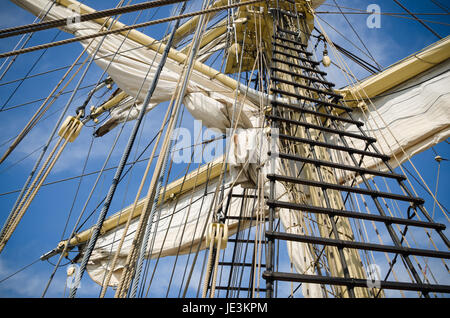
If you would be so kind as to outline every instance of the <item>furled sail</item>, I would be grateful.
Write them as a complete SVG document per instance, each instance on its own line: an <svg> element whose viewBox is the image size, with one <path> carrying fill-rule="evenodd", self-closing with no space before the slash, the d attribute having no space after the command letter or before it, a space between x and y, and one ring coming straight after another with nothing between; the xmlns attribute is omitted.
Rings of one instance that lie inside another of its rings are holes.
<svg viewBox="0 0 450 318"><path fill-rule="evenodd" d="M96 56L96 64L108 73L120 89L128 95L134 97L119 105L119 109L111 114L112 119L107 122L105 127L100 128L102 134L122 121L135 119L151 83L162 56L161 52L164 47L162 43L137 31L133 30L129 33L108 35L103 42ZM195 118L202 119L205 126L224 130L230 125L231 118L230 114L235 98L233 89L221 82L221 74L197 61L192 74L184 100L185 105ZM172 49L168 59L159 78L158 84L149 105L149 111L160 103L171 99L178 84L179 77L183 70L183 63L178 63L185 60L186 56ZM78 8L81 13L94 11L92 9L73 0L69 0L65 3L72 9L62 5L54 6L47 16L46 20L52 20L65 18L73 16L73 9ZM101 21L96 20L70 24L63 28L77 37L97 33L102 27ZM36 15L52 0L23 1L11 0ZM256 107L248 101L241 100L243 109L239 126L246 128L252 127L246 114ZM103 39L97 36L87 50L91 55ZM206 67L210 73L215 73L215 79L198 70ZM225 82L235 83L235 81L223 75ZM91 40L81 41L82 46L87 46ZM124 27L118 21L113 28ZM128 114L131 105L135 105L133 111ZM140 42L136 41L138 37Z"/></svg>
<svg viewBox="0 0 450 318"><path fill-rule="evenodd" d="M379 74L374 75L352 86L339 90L347 104L354 107L352 117L364 124L363 129L368 135L377 139L376 146L383 154L391 157L390 165L395 168L417 154L445 140L450 137L450 36L391 66ZM245 91L248 98L255 103L262 98L267 105L273 97L244 86L240 86L241 92ZM362 166L371 169L387 170L386 166L381 164L381 160L374 157L366 156L362 158ZM351 163L350 157L339 151L329 150L335 162ZM354 179L354 173L342 170L336 173L341 183ZM351 146L358 149L364 149L364 141L354 139ZM342 128L347 132L358 133L356 126L348 124ZM331 142L339 143L339 139L331 133L328 137ZM294 104L295 100L282 100L278 98L281 102ZM355 179L358 184L361 179Z"/></svg>

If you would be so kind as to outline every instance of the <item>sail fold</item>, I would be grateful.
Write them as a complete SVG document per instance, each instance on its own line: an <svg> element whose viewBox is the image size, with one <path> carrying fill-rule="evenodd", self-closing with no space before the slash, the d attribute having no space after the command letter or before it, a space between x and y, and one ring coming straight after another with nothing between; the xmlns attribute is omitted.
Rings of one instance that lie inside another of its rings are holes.
<svg viewBox="0 0 450 318"><path fill-rule="evenodd" d="M377 139L376 146L380 152L391 157L389 163L394 168L415 155L424 151L450 137L450 60L447 60L399 85L392 89L366 102L367 106L362 109L356 109L352 113L353 118L362 121L367 134ZM387 171L386 166L378 159L366 156L362 164L367 168ZM353 140L349 146L361 149L365 146L363 140ZM352 162L350 158L334 153L334 159L338 162ZM346 131L355 133L359 132L355 125L346 125ZM341 175L342 182L350 175ZM341 143L337 139L335 143Z"/></svg>

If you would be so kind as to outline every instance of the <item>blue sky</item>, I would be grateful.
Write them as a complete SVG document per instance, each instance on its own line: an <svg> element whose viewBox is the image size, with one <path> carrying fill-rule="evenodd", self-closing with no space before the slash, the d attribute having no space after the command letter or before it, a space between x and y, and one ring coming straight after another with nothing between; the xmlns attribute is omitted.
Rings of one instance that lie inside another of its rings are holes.
<svg viewBox="0 0 450 318"><path fill-rule="evenodd" d="M79 179L47 186L42 188L0 257L0 281L20 268L36 260L39 256L53 248L70 231L95 179L95 175L85 177L64 235L63 229L70 211ZM0 112L2 127L0 139L0 153L4 152L8 146L7 141L18 133L39 106L39 102L21 105L32 100L45 98L66 70L62 70L31 78L23 82L6 105L7 99L20 82L7 83L25 76L34 62L43 52L37 51L20 56L0 83L0 104L5 106L5 111ZM435 42L437 38L416 21L410 19L386 16L381 17L381 29L367 29L365 15L347 15L349 19L378 63L384 68ZM64 106L69 96L65 94L51 108L46 119L42 121L0 167L0 221L2 225L14 202L18 193L4 194L21 188L37 157L37 152L28 156L44 143L57 118L59 110ZM0 284L0 297L39 297L54 266L46 262L39 262L26 270ZM78 140L69 146L46 181L52 181L75 176L81 173L91 138L93 128L85 128ZM82 49L78 43L53 48L46 52L30 74L36 74L71 64ZM141 162L124 180L119 187L110 211L114 212L132 203L144 166ZM0 16L0 29L30 23L35 19L32 15L8 1L2 1ZM160 126L164 113L160 106L146 120L130 158L135 158ZM95 171L100 168L112 142L119 130L115 129L104 137L94 140L93 149L86 171ZM431 189L435 190L437 165L434 160L435 154L431 149L416 156L413 161ZM372 3L378 4L383 12L404 13L393 1L366 1L338 0L338 5L364 10ZM344 19L338 14L319 14L322 18L361 48L361 44ZM438 198L446 207L450 206L450 198L448 194L450 169L448 162L441 163ZM103 176L87 210L92 211L109 187L114 170L109 170ZM403 1L412 12L433 13L444 12L430 1ZM115 166L120 159L121 151L126 143L132 124L126 124L107 167ZM57 274L47 296L62 297L64 290L65 266ZM78 297L97 297L99 288L85 275ZM30 46L52 41L57 32L53 30L36 33L29 42ZM138 21L144 21L152 17L166 17L174 9L170 6L155 10L149 10L143 13ZM332 40L356 54L361 55L352 45L329 27L325 27ZM168 25L156 25L140 31L159 39L165 32ZM102 71L94 65L81 86L94 85ZM95 9L114 7L116 1L90 1L82 1ZM0 52L10 51L19 38L0 39ZM450 26L428 23L442 38L450 34ZM337 83L337 87L346 85L336 69L330 68L328 79ZM443 158L450 158L450 147L445 141L434 148ZM89 88L80 91L71 106L70 113L84 101ZM370 74L350 62L350 66L358 78L364 78ZM449 16L420 16L436 22L450 23ZM326 2L318 11L337 11L332 0ZM192 128L192 118L186 110L182 126ZM133 13L121 17L124 23L131 24L137 16ZM422 191L418 193L428 200L427 207L430 212L433 208L429 196ZM104 98L97 93L90 105L101 102ZM58 40L72 37L61 32L58 36ZM437 221L444 222L443 215L436 211ZM200 2L196 0L189 10L197 9ZM182 173L182 167L178 167L172 177ZM85 224L90 226L96 220L96 215ZM74 88L73 82L68 89Z"/></svg>

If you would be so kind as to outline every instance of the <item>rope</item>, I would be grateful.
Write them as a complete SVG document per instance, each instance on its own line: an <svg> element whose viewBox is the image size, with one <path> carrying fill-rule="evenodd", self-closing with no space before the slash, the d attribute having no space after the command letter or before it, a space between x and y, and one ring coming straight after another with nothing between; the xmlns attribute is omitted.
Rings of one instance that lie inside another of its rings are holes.
<svg viewBox="0 0 450 318"><path fill-rule="evenodd" d="M40 18L45 8L44 7L32 23L36 23L36 21L45 19L45 18L48 14L56 2L52 2L50 6L46 11L44 15ZM17 58L17 56L10 60L10 61L6 68L0 76L0 80L4 79L3 78L9 70ZM23 43L20 48L24 48L30 40L32 38L33 34L29 34L27 38ZM14 48L15 51L25 37L25 35L23 35ZM3 69L3 66L8 62L9 58L4 61L0 67L0 69Z"/></svg>
<svg viewBox="0 0 450 318"><path fill-rule="evenodd" d="M385 15L404 18L405 15L409 15L408 13L388 12L369 12L365 11L359 12L347 12L327 11L317 11L314 13L319 14L338 14L342 15L342 13L346 14L359 15L359 14L364 15ZM446 16L450 14L448 13L432 12L433 13L418 12L414 12L415 15L421 15L442 16ZM436 21L423 20L421 21L436 23L440 23ZM345 7L339 6L340 8L344 8ZM409 19L414 19L412 18L406 17ZM351 9L354 10L360 10L358 9Z"/></svg>
<svg viewBox="0 0 450 318"><path fill-rule="evenodd" d="M46 286L40 298L44 298L47 291L54 277L62 259L66 254L67 249L67 245L66 245L61 253L61 254L57 262L54 266L54 268L50 276ZM72 200L72 205L68 215L64 229L60 240L62 241L64 237L70 218L72 212L76 202L76 198L77 198L82 181L82 178L80 178L76 192L73 201ZM94 141L94 136L93 138L92 136L91 141L85 161L83 167L83 175L86 168L91 152ZM78 218L77 223L80 222ZM73 233L73 231L71 235L72 237ZM50 263L48 259L46 260Z"/></svg>
<svg viewBox="0 0 450 318"><path fill-rule="evenodd" d="M357 37L370 56L370 57L377 65L380 71L381 68L382 70L382 67L375 59L368 48L367 47L364 42L361 38L358 33L350 22L347 17L342 10L339 5L338 5L336 0L333 0L334 4L335 3L339 10L342 15L348 24L351 28L353 32Z"/></svg>
<svg viewBox="0 0 450 318"><path fill-rule="evenodd" d="M160 156L158 159L148 192L148 199L145 204L144 209L145 213L142 213L140 218L137 232L135 235L132 245L132 249L126 261L127 269L122 275L119 285L116 292L115 297L125 297L130 282L134 274L136 261L138 256L138 246L142 244L143 235L148 219L151 215L148 210L149 203L157 199L155 193L158 187L158 181L160 173L166 159L166 156ZM193 44L189 49L189 59L185 64L183 74L179 79L180 81L183 77L183 82L176 94L174 94L171 103L176 100L172 113L171 120L167 129L166 135L160 152L167 154L168 148L173 141L167 138L172 134L176 119L178 118L179 109L187 87L191 72L192 72L194 59L197 54L201 33L201 31L204 27L204 16L202 15L198 24ZM205 2L202 7L205 8Z"/></svg>
<svg viewBox="0 0 450 318"><path fill-rule="evenodd" d="M150 102L152 92L147 95L140 112L138 118L136 121L121 159L113 179L101 212L98 219L97 224L90 239L89 243L84 255L80 268L80 270L77 275L75 287L71 291L70 296L71 298L75 297L78 284L82 277L86 268L89 259L99 236L102 225L105 219L118 184L118 182L122 174L123 170L132 148L146 110Z"/></svg>
<svg viewBox="0 0 450 318"><path fill-rule="evenodd" d="M25 81L23 79L13 90L1 107L0 110L1 112L4 109L14 96L18 90L22 85ZM30 74L44 56L47 53L48 49L45 49L37 58L33 63L27 72L25 76L26 77ZM52 42L55 41L62 31L60 29L52 39Z"/></svg>
<svg viewBox="0 0 450 318"><path fill-rule="evenodd" d="M74 288L72 288L70 293L70 297L74 297L76 293L76 291L87 264L87 260L86 255L84 255L81 268L77 275ZM99 44L98 45L95 52L93 54L88 67L80 80L79 85L81 81L86 73L94 58L98 52L106 37L103 37ZM111 188L115 188L114 189L110 189L111 191L107 194L110 195L110 201L112 199L111 193L112 195L119 180L116 177L113 181L113 184ZM95 230L92 237L91 236L91 241L88 243L92 243L92 241L96 241L97 236L98 236L101 226L100 227L100 228L96 228L96 232ZM118 170L123 169L123 163L121 162L119 166ZM119 7L123 4L124 0L121 0L117 7ZM115 22L114 22L110 24L109 28L113 28L112 27ZM92 253L93 246L94 245L90 246ZM105 217L106 213L105 213L101 216ZM100 216L99 221L100 223L101 218ZM109 201L108 206L109 208L109 203L111 202ZM81 115L81 112L78 114ZM105 205L107 205L106 202ZM108 201L108 196L107 199Z"/></svg>
<svg viewBox="0 0 450 318"><path fill-rule="evenodd" d="M48 70L44 72L38 73L24 77L12 80L11 80L7 82L0 83L0 86L2 86L10 84L19 81L35 77L44 75L64 69L65 69L71 66L72 65L68 65L64 66ZM153 44L163 42L165 41L158 40L154 40L151 44L142 45L142 44L132 48L120 51L116 52L120 53L125 53L129 52L143 48L148 47ZM108 58L116 54L117 53L113 53L107 54L95 58L94 61Z"/></svg>
<svg viewBox="0 0 450 318"><path fill-rule="evenodd" d="M166 125L170 107L169 107L166 112L165 118L162 122L161 128L153 140L157 137L156 145L154 146L152 154L149 158L147 166L141 181L141 183L136 196L133 208L128 217L122 237L119 243L119 245L115 254L109 271L107 271L107 275L103 282L100 297L103 298L106 292L108 286L122 247L124 241L129 228L130 223L137 205L142 189L143 185L145 181L152 161L155 156L155 151L159 141L164 126ZM151 87L148 94L155 89L154 86L160 74L160 70L159 67L152 82ZM152 63L146 75L145 79L146 79L152 66L156 59L153 59ZM144 80L141 86L137 95L138 96L143 87L145 80ZM165 58L163 57L160 63L164 64Z"/></svg>
<svg viewBox="0 0 450 318"><path fill-rule="evenodd" d="M21 193L12 209L8 220L13 218L17 207L22 195L33 177L41 162L57 130L65 116L65 115L84 79L89 69L103 42L106 37L103 37L96 48L86 68L80 78L64 108L53 129L48 139L48 140L35 164L22 189ZM6 222L0 234L0 238L3 238L4 233L10 225ZM91 40L88 46L94 41ZM109 26L111 28L113 24Z"/></svg>
<svg viewBox="0 0 450 318"><path fill-rule="evenodd" d="M199 162L197 169L197 175L196 175L193 188L191 190L190 201L186 215L185 221L183 227L180 238L180 243L183 240L188 220L190 214L195 192L197 188L198 176L198 172L201 166ZM173 210L164 238L160 251L158 255L158 260L155 266L154 273L159 262L162 252L162 250L165 245L166 241L172 222L177 207L179 202L178 197L174 205ZM166 297L169 297L169 293L175 271L181 248L181 244L179 244L171 275L168 286L167 290ZM185 169L186 173L181 184L180 191L182 191L185 184L187 173L189 170L193 158L195 153L194 148L191 152L191 161ZM165 197L166 193L167 183L168 180L166 180L166 185L162 197ZM153 237L153 243L156 236L156 230ZM201 132L199 132L198 138L202 137L201 136ZM185 272L187 268L187 264L185 265ZM204 147L203 146L202 153L203 154ZM198 220L200 216L200 212L198 218ZM151 255L150 252L149 250L149 255ZM152 278L153 280L153 273Z"/></svg>
<svg viewBox="0 0 450 318"><path fill-rule="evenodd" d="M197 247L192 265L188 275L187 282L185 286L185 288L183 292L183 298L186 297L187 290L192 276L194 267L199 253L202 242L201 239L197 245ZM243 166L237 174L236 178L230 186L231 188L235 186L236 181L240 179L239 178L245 169L248 165L249 161L249 159L247 159ZM207 224L206 222L203 227L201 237L204 237L206 232ZM210 208L207 216L206 217L207 221L209 219L211 215L212 209ZM214 196L216 196L218 187L217 186L214 192ZM223 205L223 200L219 203ZM213 204L212 202L211 205Z"/></svg>
<svg viewBox="0 0 450 318"><path fill-rule="evenodd" d="M98 32L90 35L82 36L50 43L35 46L19 50L13 51L8 52L0 54L0 58L3 58L20 54L28 53L34 51L76 42L85 40L97 37L120 33L126 31L130 30L168 22L175 20L188 18L193 17L199 15L204 15L210 13L228 9L237 7L259 3L264 0L252 0L225 6L217 7L180 15L172 17L164 18L143 23L133 25L108 31Z"/></svg>
<svg viewBox="0 0 450 318"><path fill-rule="evenodd" d="M104 201L106 198L105 196L102 201L98 204L94 210L83 223L79 225L86 209L95 190L101 177L106 170L105 168L111 156L124 129L125 123L123 123L120 130L118 132L107 156L100 171L97 177L85 203L80 214L68 239L67 242L70 242L75 235L79 230L87 221ZM70 246L66 243L63 250L60 254L60 258L58 259L58 265L62 258ZM119 181L120 182L131 169L134 166L132 165L125 173ZM153 139L145 149L141 153L138 158L143 155L149 145L155 140ZM45 295L45 291L43 295Z"/></svg>
<svg viewBox="0 0 450 318"><path fill-rule="evenodd" d="M36 125L42 117L47 111L54 102L60 97L62 93L72 81L88 60L88 56L76 71L67 82L63 88L53 97L52 102L48 103L51 97L56 91L68 75L73 69L90 45L90 43L81 53L60 80L38 109L13 142L9 147L0 160L0 165L25 137ZM3 107L0 111L4 111ZM47 103L48 105L44 108Z"/></svg>
<svg viewBox="0 0 450 318"><path fill-rule="evenodd" d="M99 11L93 13L83 14L76 17L80 19L79 21L82 22L104 18L126 13L143 10L166 5L188 1L186 0L156 0L154 1L147 1L147 2L110 9ZM63 27L67 25L67 18L60 19L50 21L38 23L19 26L0 30L0 38L5 38L26 33L44 30L59 27Z"/></svg>
<svg viewBox="0 0 450 318"><path fill-rule="evenodd" d="M221 246L222 242L223 228L224 227L220 226L219 229L217 246L217 250L214 264L213 269L213 273L211 285L210 298L214 298L216 283L217 273L218 265L220 254Z"/></svg>
<svg viewBox="0 0 450 318"><path fill-rule="evenodd" d="M136 295L137 289L141 279L141 275L143 264L148 242L152 228L153 221L157 204L159 199L165 173L168 163L168 157L172 150L173 144L173 140L177 140L179 138L171 139L169 145L164 155L164 159L165 163L161 172L154 199L151 209L149 218L146 227L137 262L137 266L136 273L134 276L133 285L131 286L131 290L130 297L135 299ZM168 42L165 48L164 54L159 66L158 70L160 73L167 59L169 51L172 46L175 35L177 30L179 26L180 20L177 20L171 34ZM184 2L180 10L180 13L184 12L186 7L186 2ZM157 84L157 79L156 79L152 88L155 89ZM184 94L179 97L184 96ZM167 184L164 190L165 191Z"/></svg>
<svg viewBox="0 0 450 318"><path fill-rule="evenodd" d="M215 204L215 217L216 221L222 222L221 218L219 214L221 211L221 207L225 199L224 196L225 180L224 176L226 172L226 167L228 160L229 152L227 152L225 157L221 173L219 179L219 184L222 184L221 189L220 198L216 200L217 195L219 191L220 186L217 186L216 191L214 195L213 201ZM236 94L233 109L231 123L232 130L230 134L232 136L236 130L243 107L242 103L238 109L237 95L239 90L240 81L238 81L238 87L236 90ZM238 74L238 78L241 78L242 69L242 65L245 43L247 29L247 25L244 32L241 54ZM216 274L217 276L217 269L218 268L214 267L214 275L211 290L211 297L214 297ZM217 264L220 253L220 248L218 253L217 251L216 262ZM237 36L236 31L234 28L235 41L237 44ZM210 279L205 276L205 283ZM212 202L211 209L213 206ZM252 71L253 73L254 67ZM256 25L256 18L255 23ZM237 57L237 51L236 54Z"/></svg>
<svg viewBox="0 0 450 318"><path fill-rule="evenodd" d="M87 176L99 173L101 170L97 170L95 171L89 172L74 176L53 181L45 183L41 186L46 186L69 181ZM221 137L219 138L215 138L199 143L193 144L189 146L174 149L173 151L185 150L196 146L201 145L224 138L225 137ZM129 162L125 165L132 165L146 161L147 161L151 158L149 157L141 159L137 159L131 162ZM19 189L15 189L17 190L12 190L7 192L1 193L0 192L0 197L3 196L19 192L22 191ZM106 168L102 171L107 171L112 170L117 168L117 166L113 166L113 167ZM159 157L159 154L156 154L155 157ZM139 158L144 154L142 152ZM43 147L41 147L36 150L38 150ZM154 140L156 137L155 135Z"/></svg>
<svg viewBox="0 0 450 318"><path fill-rule="evenodd" d="M25 106L45 100L45 98L40 98L38 99L33 100L23 103L14 105L4 109L2 112L11 110L17 108ZM79 91L89 88L93 87L96 84L89 84L91 85L80 86L78 90ZM58 97L61 96L71 93L75 91L73 88L72 90L68 90L58 95ZM43 119L46 119L50 116L47 116L47 117ZM16 137L12 137L11 139L15 138ZM57 109L60 110L61 108ZM54 114L53 112L52 115Z"/></svg>
<svg viewBox="0 0 450 318"><path fill-rule="evenodd" d="M186 261L185 269L183 273L182 281L180 285L179 294L178 292L178 297L180 297L182 290L183 285L186 274L187 269L189 262L190 255L192 254L192 250L194 246L195 233L197 232L198 225L200 220L200 216L201 214L199 213L196 220L196 224L193 232L192 237L191 243L189 247L188 259ZM210 193L208 193L208 189L210 178L209 179L211 170L210 166L208 163L207 170L207 175L204 194L201 198L201 204L199 210L201 211L203 207L205 200L206 196ZM186 283L186 289L188 285L189 287L190 277L191 276L189 276ZM197 296L198 298L198 293L200 289L200 286L197 290ZM191 208L193 202L191 201L189 209L190 212L190 206ZM193 262L195 263L197 255L196 253L196 255ZM196 177L195 188L197 185L197 179ZM199 164L197 172L199 171L200 167L200 165ZM202 237L203 235L205 233L202 233ZM202 267L202 271L203 269L205 267ZM192 196L191 199L192 201ZM148 295L148 290L147 293Z"/></svg>
<svg viewBox="0 0 450 318"><path fill-rule="evenodd" d="M31 263L23 267L12 274L6 277L1 280L0 279L0 284L12 277L16 275L33 265L40 261L40 258L37 259Z"/></svg>
<svg viewBox="0 0 450 318"><path fill-rule="evenodd" d="M132 248L128 256L127 260L127 264L134 263L137 259L137 247L142 241L143 228L143 224L146 224L148 217L144 215L148 208L151 200L156 200L156 195L150 200L151 190L152 186L148 189L147 197L149 198L145 203L143 210L140 217L138 228L135 232L135 236L133 240ZM128 266L127 271L123 271L119 285L116 291L115 297L124 297L126 293L124 290L127 289L127 285L131 282L132 276L134 273L134 266ZM174 112L172 101L167 109L166 116L171 115L168 121L168 129L173 126L174 115L173 110ZM155 144L151 158L155 157L154 153L160 141L161 134L158 137L157 143ZM157 162L161 162L160 159L166 156L167 152L161 151ZM147 176L148 172L147 169L141 181L141 185L142 187ZM137 195L135 202L135 206L132 208L135 209L136 204L139 197ZM151 164L149 160L147 167L148 170ZM153 182L156 179L152 179L151 185L155 186ZM159 185L159 177L156 185L158 188ZM161 126L161 133L163 128ZM153 215L149 216L153 218ZM173 98L176 96L174 94ZM154 174L155 177L155 171Z"/></svg>
<svg viewBox="0 0 450 318"><path fill-rule="evenodd" d="M211 274L212 264L213 254L214 250L215 232L215 230L212 234L210 244L209 246L208 259L206 267L205 279L204 280L203 287L202 298L206 298L209 282L209 278Z"/></svg>
<svg viewBox="0 0 450 318"><path fill-rule="evenodd" d="M116 264L119 257L120 252L131 222L132 217L137 206L138 201L140 197L141 193L143 187L155 155L155 152L161 136L162 135L163 127L166 125L168 116L170 112L171 107L168 107L161 128L158 132L158 137L149 160L147 164L146 169L141 180L141 183L137 192L133 206L132 211L129 215L123 234L109 270L104 283L102 289L100 297L104 297L105 294L110 281L111 276ZM151 97L155 88L161 71L166 59L166 54L171 45L167 45L167 50L165 50L157 71L152 81L151 87L149 91L150 97Z"/></svg>
<svg viewBox="0 0 450 318"><path fill-rule="evenodd" d="M258 169L258 177L257 175L258 188L255 192L255 195L258 190L258 200L253 201L257 205L256 212L256 218L255 223L256 229L255 234L253 266L252 268L253 272L251 294L253 298L255 294L255 290L257 290L257 295L259 298L260 288L260 279L256 279L261 276L261 267L262 247L262 243L265 231L263 219L265 218L264 206L264 186L262 173L261 169ZM256 17L256 11L254 14L254 26L257 31L255 40L258 50L258 79L259 87L263 89L263 80L262 76L264 68L264 44L262 40L263 34L261 19L261 16ZM266 106L261 95L260 97L259 102L259 123L264 123L264 107ZM294 10L296 14L298 14L296 5L294 5ZM261 157L261 148L260 150L260 159ZM251 213L252 217L255 213ZM249 295L250 293L250 287L249 289ZM299 24L298 26L300 30Z"/></svg>
<svg viewBox="0 0 450 318"><path fill-rule="evenodd" d="M11 225L7 227L4 235L1 239L0 246L0 253L12 235L18 224L27 210L32 201L45 180L59 158L62 152L65 148L71 137L76 130L77 126L76 122L73 122L65 128L54 148L48 157L46 161L33 182L29 189L27 193L23 198L17 209L14 213L14 219ZM69 134L51 162L47 169L46 169L47 165L67 132L70 133ZM39 180L41 175L44 170L46 170L43 175L41 179ZM38 180L39 182L34 189L33 188ZM32 189L34 190L31 194L29 194Z"/></svg>
<svg viewBox="0 0 450 318"><path fill-rule="evenodd" d="M398 1L396 0L392 0L396 3L412 16L412 17L420 23L427 29L437 37L441 40L442 38L439 34L435 32L432 28L427 25L419 18L410 11Z"/></svg>
<svg viewBox="0 0 450 318"><path fill-rule="evenodd" d="M105 170L105 167L115 146L122 131L124 126L124 123L121 129L117 135L116 139L112 146L109 154L101 170L99 171L100 173L95 182L94 186L91 191L85 205L82 210L71 233L69 237L67 241L69 243L74 236L78 226L84 213L91 196L93 193L98 181ZM51 282L60 262L61 262L62 258L66 253L67 249L70 247L66 243L63 250L60 255L59 259L49 280L47 286L42 295L43 298ZM133 167L140 157L144 154L146 150L153 141L153 139L148 146L147 145L144 149L129 169L125 173L119 182L124 178ZM110 62L109 66L113 60L116 55L114 55ZM126 36L122 43L128 38ZM92 139L91 148L93 143L94 139ZM100 77L100 80L103 76L104 72ZM140 14L139 14L137 18L135 19L139 19ZM90 150L89 149L88 156L89 157ZM117 17L116 21L120 18ZM105 200L104 198L102 202ZM130 3L131 1L127 2ZM87 164L87 158L86 161ZM98 86L98 81L97 84ZM83 170L84 171L84 167Z"/></svg>
<svg viewBox="0 0 450 318"><path fill-rule="evenodd" d="M449 8L444 5L440 3L436 0L429 0L445 12L448 13L450 13L449 10Z"/></svg>

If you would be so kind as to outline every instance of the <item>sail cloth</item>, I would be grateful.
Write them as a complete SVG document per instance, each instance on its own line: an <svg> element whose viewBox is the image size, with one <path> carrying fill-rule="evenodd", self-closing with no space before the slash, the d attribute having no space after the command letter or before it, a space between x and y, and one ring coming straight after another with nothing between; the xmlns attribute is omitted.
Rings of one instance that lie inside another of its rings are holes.
<svg viewBox="0 0 450 318"><path fill-rule="evenodd" d="M206 248L204 237L204 227L211 222L210 206L212 201L215 189L218 183L218 178L210 181L208 187L202 186L183 195L176 201L165 203L158 212L153 222L146 257L151 258L163 257L172 255L194 253L199 249L202 250ZM92 280L101 285L106 276L124 230L124 224L99 237L87 266L87 271ZM297 272L310 275L314 274L313 259L307 244L296 242L289 242L287 250ZM131 224L109 283L110 286L117 286L130 250L139 218L135 218ZM283 224L289 233L302 234L302 221L298 213L294 213L287 209L280 209L279 214ZM233 197L228 210L228 216L254 217L255 205L253 199L248 199L241 215L242 198ZM301 285L304 297L322 297L320 285L305 283ZM229 236L236 234L239 223L235 220L227 220ZM255 226L255 222L241 221L239 227L240 232L250 226ZM243 188L238 185L233 188L233 194L243 194ZM225 199L230 190L230 180L227 180L226 186ZM277 193L285 192L280 183L277 187ZM266 216L268 211L264 210L260 220ZM256 191L249 191L249 196L254 195Z"/></svg>
<svg viewBox="0 0 450 318"><path fill-rule="evenodd" d="M369 104L365 110L355 109L352 113L353 118L362 121L364 125L363 129L371 136L377 139L376 146L382 153L391 156L390 165L395 168L413 156L445 140L450 137L450 60L447 60L416 76L377 97L371 99L373 105ZM386 166L378 159L366 156L363 162L364 166L372 169L387 170ZM359 149L364 149L364 142L360 140L354 140L352 146ZM356 126L347 125L346 132L358 132ZM341 158L334 152L334 160L341 162ZM341 175L341 181L345 180L345 176ZM345 161L351 162L349 158L344 158Z"/></svg>
<svg viewBox="0 0 450 318"><path fill-rule="evenodd" d="M106 127L101 128L103 135L110 128L125 120L131 120L136 119L161 59L162 54L146 47L130 38L125 38L126 33L107 35L96 56L95 63L109 74L118 87L127 94L137 99L135 107L130 99L123 103L116 111L111 113L111 119L106 123ZM228 127L231 120L230 113L230 105L234 104L235 96L233 90L216 79L195 70L192 73L185 97L183 102L194 118L202 119L205 126L224 130ZM169 57L166 62L159 79L158 84L152 96L148 110L152 110L158 103L169 101L174 93L184 66ZM101 29L101 25L93 20L79 23L68 24L62 29L76 36L83 36L96 33ZM53 0L12 0L13 2L36 15ZM74 14L72 10L61 5L55 5L46 17L46 21L70 17ZM251 127L250 121L246 117L248 112L255 109L254 105L247 101L243 101L243 111L240 118L244 119L237 125L246 128ZM103 37L95 37L87 52L92 56ZM68 1L74 5L70 7L75 10L78 1ZM91 40L80 41L83 46L87 46ZM127 111L132 105L134 109L129 115ZM205 107L212 103L213 107Z"/></svg>
<svg viewBox="0 0 450 318"><path fill-rule="evenodd" d="M107 36L99 50L96 61L97 65L106 70L120 89L130 96L121 101L118 107L111 111L111 118L102 127L102 135L121 122L136 118L162 55L152 50L145 48L139 43L120 34ZM154 225L151 237L154 237L146 256L150 257L190 253L192 241L195 247L200 241L201 249L205 248L204 238L200 229L210 221L209 208L213 195L205 192L205 185L192 192L184 194L177 202L176 213L172 213L175 202L162 205L158 226ZM233 89L219 81L194 69L184 100L185 105L196 119L201 119L205 126L224 129L231 127L231 118L236 106L234 103L235 93ZM102 235L99 239L88 265L88 273L95 281L101 284L111 258L114 253L123 230L123 226ZM182 72L182 65L169 57L162 72L148 111L159 103L169 100L175 90L179 76ZM301 273L310 273L311 256L307 251L307 245L292 241L288 250L296 269ZM258 127L258 117L253 115L257 107L249 101L240 99L238 105L243 107L238 124L242 128ZM67 25L64 30L76 36L81 36L96 33L101 27L94 20L80 23ZM132 224L111 281L112 286L117 283L129 250L134 231L137 225L135 219ZM11 0L36 15L52 0ZM253 164L246 168L237 159L235 169L245 169L241 184L254 182L257 166ZM55 5L48 14L46 20L65 18L73 15L72 11L61 5ZM297 228L300 223L292 218L288 210L282 210L280 214L284 225L290 229ZM321 296L319 286L309 288L315 284L303 284L304 295L312 297ZM233 197L229 211L232 216L240 210L241 199ZM101 38L94 39L88 50L89 55L93 53ZM237 229L237 222L229 222L229 235L233 235ZM245 144L239 143L237 152L243 153ZM210 189L214 189L216 180L211 180L209 184ZM240 224L242 229L250 225L245 222ZM80 43L85 47L91 40L87 40ZM165 236L166 231L169 227L171 235ZM77 1L65 1L76 5ZM233 192L243 186L237 185ZM314 5L321 3L323 1L315 1ZM200 58L209 53L205 51ZM113 59L114 53L119 52ZM133 102L137 96L137 103Z"/></svg>

